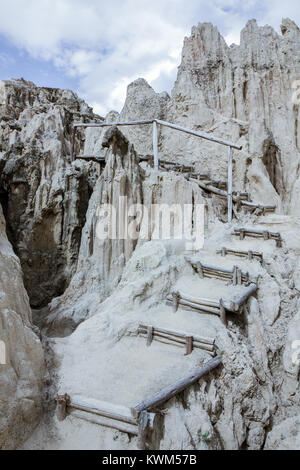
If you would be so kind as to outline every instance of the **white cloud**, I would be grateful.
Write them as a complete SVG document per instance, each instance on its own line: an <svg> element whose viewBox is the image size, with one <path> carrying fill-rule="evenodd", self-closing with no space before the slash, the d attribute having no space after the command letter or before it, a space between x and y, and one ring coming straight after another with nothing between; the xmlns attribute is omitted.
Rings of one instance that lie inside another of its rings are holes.
<svg viewBox="0 0 300 470"><path fill-rule="evenodd" d="M14 58L10 55L6 53L2 52L4 53L0 53L0 65L3 67L9 66L10 65L14 63L16 63L15 62Z"/></svg>
<svg viewBox="0 0 300 470"><path fill-rule="evenodd" d="M103 114L112 109L120 110L124 101L128 83L141 76L147 79L157 91L170 90L171 84L175 81L177 67L180 62L180 54L184 36L189 34L191 27L201 21L210 21L217 25L228 43L239 42L240 31L247 20L256 16L260 23L269 23L278 28L282 16L289 16L299 22L300 18L300 7L291 0L271 0L250 0L243 2L236 0L159 0L113 0L109 1L89 0L7 0L0 0L1 11L0 22L0 32L9 38L14 45L25 50L33 57L50 61L65 73L78 80L80 93L90 104L94 105L96 111Z"/></svg>

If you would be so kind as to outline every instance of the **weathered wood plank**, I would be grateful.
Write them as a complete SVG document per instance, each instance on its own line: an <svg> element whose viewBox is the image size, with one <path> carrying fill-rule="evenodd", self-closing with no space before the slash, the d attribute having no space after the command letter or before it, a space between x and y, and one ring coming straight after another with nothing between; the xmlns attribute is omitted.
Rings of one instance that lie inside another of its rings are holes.
<svg viewBox="0 0 300 470"><path fill-rule="evenodd" d="M153 340L161 342L166 344L179 346L180 347L186 346L186 337L180 338L163 333L159 332L154 332L153 339ZM213 345L202 343L197 341L193 341L193 344L195 348L204 350L205 351L213 353L215 352L215 348ZM142 336L146 337L146 333L145 330L141 329L140 328L139 332Z"/></svg>
<svg viewBox="0 0 300 470"><path fill-rule="evenodd" d="M120 421L131 424L136 424L134 417L132 417L130 408L128 408L118 405L97 400L97 406L93 405L87 401L87 402L82 399L78 401L71 400L68 405L68 409L75 409L89 413L105 417L113 420Z"/></svg>
<svg viewBox="0 0 300 470"><path fill-rule="evenodd" d="M239 297L234 299L232 302L232 306L234 310L234 311L238 312L240 308L248 299L248 298L256 292L258 288L257 284L251 284L247 290L243 295Z"/></svg>
<svg viewBox="0 0 300 470"><path fill-rule="evenodd" d="M154 120L139 120L137 121L133 121L123 122L117 121L119 122L113 122L105 123L107 122L97 123L74 123L73 126L75 128L81 127L85 128L92 127L103 127L122 126L126 126L145 125L152 124Z"/></svg>
<svg viewBox="0 0 300 470"><path fill-rule="evenodd" d="M217 250L215 254L221 254L224 258L226 255L230 255L237 256L243 258L247 258L251 260L255 259L261 262L263 261L263 253L250 251L243 251L235 250L223 247L221 250Z"/></svg>
<svg viewBox="0 0 300 470"><path fill-rule="evenodd" d="M188 387L192 385L198 381L207 374L218 367L221 363L221 359L217 357L207 362L202 368L196 369L192 374L188 376L165 388L159 392L152 396L146 399L135 406L135 410L137 414L141 413L143 411L150 410L160 405L176 395Z"/></svg>
<svg viewBox="0 0 300 470"><path fill-rule="evenodd" d="M189 334L185 332L181 332L158 327L152 327L154 331L154 332L158 332L168 334L179 338L188 336ZM202 343L206 343L210 345L214 345L215 341L214 338L211 338L197 335L193 335L194 341ZM146 330L149 328L147 325L139 324L139 328Z"/></svg>
<svg viewBox="0 0 300 470"><path fill-rule="evenodd" d="M95 415L79 410L74 409L69 411L71 416L99 425L117 430L131 435L138 435L138 426L125 423L104 417L99 415Z"/></svg>
<svg viewBox="0 0 300 470"><path fill-rule="evenodd" d="M240 150L242 149L242 146L228 141L221 138L218 138L201 132L197 132L168 122L160 120L156 120L157 123L162 125L188 134L203 138L203 139L207 140L227 146Z"/></svg>

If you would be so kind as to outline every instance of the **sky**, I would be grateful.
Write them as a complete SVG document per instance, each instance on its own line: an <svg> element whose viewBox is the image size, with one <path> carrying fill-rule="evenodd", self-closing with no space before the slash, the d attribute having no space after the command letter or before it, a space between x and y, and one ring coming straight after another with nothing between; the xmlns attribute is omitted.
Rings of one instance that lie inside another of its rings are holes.
<svg viewBox="0 0 300 470"><path fill-rule="evenodd" d="M57 0L0 0L0 79L21 78L32 81L39 86L54 87L72 89L92 107L95 112L103 116L111 110L120 111L124 103L128 84L140 77L144 77L157 92L166 91L171 92L180 62L184 37L189 36L192 26L202 22L212 22L224 36L228 44L234 43L238 44L241 30L249 19L256 18L259 25L269 24L279 32L282 17L289 17L300 25L300 2L296 0L250 0L246 1L228 0Z"/></svg>

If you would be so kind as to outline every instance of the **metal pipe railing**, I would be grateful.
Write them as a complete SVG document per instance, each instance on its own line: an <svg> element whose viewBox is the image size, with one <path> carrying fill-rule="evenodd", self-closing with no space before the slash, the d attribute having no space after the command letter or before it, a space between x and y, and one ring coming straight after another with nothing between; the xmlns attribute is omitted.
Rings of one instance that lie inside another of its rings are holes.
<svg viewBox="0 0 300 470"><path fill-rule="evenodd" d="M86 128L90 127L94 128L99 127L124 126L147 125L153 124L153 143L154 163L154 167L157 171L159 167L158 144L158 125L166 127L213 142L229 147L228 158L228 222L232 221L233 204L232 195L233 188L232 187L232 149L242 150L242 146L229 141L200 132L189 129L164 121L156 119L149 120L144 120L124 122L100 123L74 123L73 126L71 150L71 159L74 161L76 128Z"/></svg>

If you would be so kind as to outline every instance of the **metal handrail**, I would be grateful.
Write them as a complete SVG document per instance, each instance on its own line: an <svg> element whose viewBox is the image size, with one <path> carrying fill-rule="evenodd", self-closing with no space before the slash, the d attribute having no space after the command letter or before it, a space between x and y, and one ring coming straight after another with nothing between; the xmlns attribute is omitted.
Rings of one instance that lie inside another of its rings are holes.
<svg viewBox="0 0 300 470"><path fill-rule="evenodd" d="M189 129L164 121L157 119L153 119L149 120L144 120L124 122L102 123L73 123L71 160L75 159L74 158L75 140L76 128L88 128L120 126L148 125L153 124L153 141L154 163L154 167L157 171L159 166L158 147L158 125L170 128L182 132L229 147L228 156L228 221L232 222L233 200L232 195L233 191L232 184L232 168L233 164L232 149L242 150L242 146L218 137L215 137L205 133L199 132Z"/></svg>

